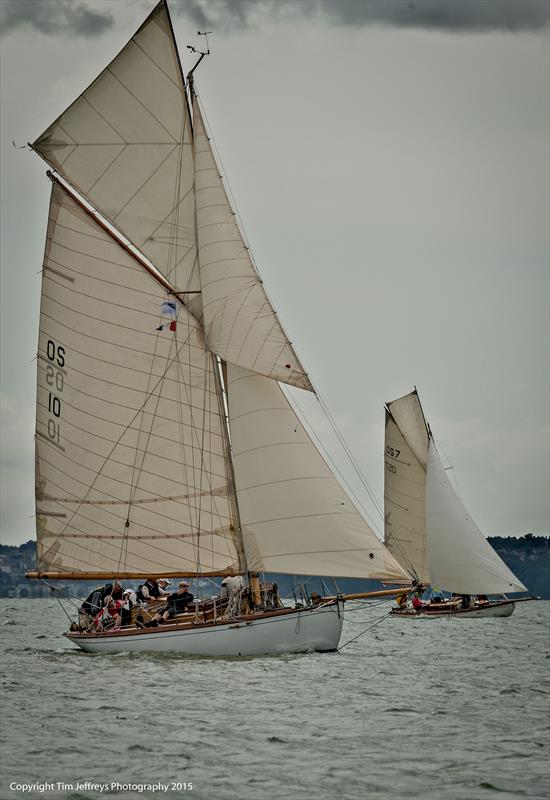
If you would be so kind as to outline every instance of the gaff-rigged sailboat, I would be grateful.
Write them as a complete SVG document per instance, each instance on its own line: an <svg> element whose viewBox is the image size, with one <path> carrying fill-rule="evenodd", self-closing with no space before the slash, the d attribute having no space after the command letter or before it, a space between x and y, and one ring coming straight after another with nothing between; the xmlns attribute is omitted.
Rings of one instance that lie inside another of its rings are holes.
<svg viewBox="0 0 550 800"><path fill-rule="evenodd" d="M430 604L416 610L406 607L395 609L393 613L408 616L458 616L466 618L509 616L513 613L516 601L505 599L488 602L486 596L527 591L525 587L498 556L470 516L451 484L441 461L416 390L411 393L387 404L385 424L385 543L394 556L419 584L439 588L455 594L457 598L447 602ZM484 600L474 600L480 594Z"/></svg>
<svg viewBox="0 0 550 800"><path fill-rule="evenodd" d="M282 390L281 383L312 392L312 386L267 297L231 207L205 130L191 76L184 81L167 5L162 1L115 59L31 147L54 169L43 274L39 337L36 436L36 506L38 571L29 576L56 579L136 579L148 576L245 576L252 602L247 613L230 617L197 611L180 622L146 630L128 629L107 633L71 631L68 638L87 651L174 650L196 654L250 654L305 649L332 650L337 647L342 625L341 597L299 609L265 608L258 572L373 578L405 584L410 578L372 532L312 442Z"/></svg>

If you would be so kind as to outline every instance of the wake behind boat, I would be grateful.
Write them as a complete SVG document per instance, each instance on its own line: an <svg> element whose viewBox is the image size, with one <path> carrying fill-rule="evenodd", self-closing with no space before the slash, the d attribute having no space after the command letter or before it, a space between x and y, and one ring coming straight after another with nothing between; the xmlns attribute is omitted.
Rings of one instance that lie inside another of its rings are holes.
<svg viewBox="0 0 550 800"><path fill-rule="evenodd" d="M420 587L411 604L403 594L392 614L409 618L434 618L449 617L467 619L511 616L518 601L507 599L506 593L527 592L526 588L495 552L471 517L450 483L438 453L430 427L426 421L416 389L411 393L386 405L384 462L385 466L385 544ZM454 596L447 600L436 594L431 603L422 603L421 596L426 587L452 592ZM502 595L504 599L488 600L487 595Z"/></svg>
<svg viewBox="0 0 550 800"><path fill-rule="evenodd" d="M166 650L206 655L237 655L308 649L335 650L342 627L342 601L334 598L318 605L309 599L301 609L269 608L259 576L262 572L371 578L405 585L410 577L372 531L315 446L280 385L314 389L267 296L231 206L201 113L192 75L206 50L184 80L166 1L162 0L115 59L31 146L51 167L52 190L43 270L37 365L36 478L37 571L28 576L56 580L142 580L146 578L242 576L247 603L223 608L197 601L192 613L159 622L160 628L136 628L133 622L117 629L79 628L66 634L85 651Z"/></svg>

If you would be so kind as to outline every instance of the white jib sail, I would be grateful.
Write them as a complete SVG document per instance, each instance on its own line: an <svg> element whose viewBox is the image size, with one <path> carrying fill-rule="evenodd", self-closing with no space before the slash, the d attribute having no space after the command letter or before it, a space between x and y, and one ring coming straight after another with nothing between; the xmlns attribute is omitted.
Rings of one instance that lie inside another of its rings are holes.
<svg viewBox="0 0 550 800"><path fill-rule="evenodd" d="M298 574L346 576L408 582L409 578L366 523L319 453L288 402L277 382L228 364L228 398L233 462L243 540L248 566L251 570Z"/></svg>
<svg viewBox="0 0 550 800"><path fill-rule="evenodd" d="M36 472L36 502L39 569L61 572L161 573L203 573L238 568L226 441L211 354L205 351L201 325L180 305L176 320L160 312L167 295L154 279L92 220L61 188L53 187L43 277L37 369Z"/></svg>
<svg viewBox="0 0 550 800"><path fill-rule="evenodd" d="M154 10L131 40L109 65L78 98L33 144L33 148L83 195L153 262L158 269L181 291L199 290L196 254L192 137L189 113L177 50L164 0Z"/></svg>
<svg viewBox="0 0 550 800"><path fill-rule="evenodd" d="M384 464L385 544L400 564L425 585L430 584L430 575L427 558L425 523L426 469L417 459L390 413L386 411Z"/></svg>
<svg viewBox="0 0 550 800"><path fill-rule="evenodd" d="M195 161L195 180L198 250L205 330L208 347L228 362L294 386L311 390L311 384L279 321L260 280L240 231L221 178L204 125L196 97L193 97L193 110Z"/></svg>
<svg viewBox="0 0 550 800"><path fill-rule="evenodd" d="M426 510L426 534L429 568L432 585L461 594L494 594L527 591L525 587L499 557L478 528L451 485L432 440L430 440L428 454Z"/></svg>

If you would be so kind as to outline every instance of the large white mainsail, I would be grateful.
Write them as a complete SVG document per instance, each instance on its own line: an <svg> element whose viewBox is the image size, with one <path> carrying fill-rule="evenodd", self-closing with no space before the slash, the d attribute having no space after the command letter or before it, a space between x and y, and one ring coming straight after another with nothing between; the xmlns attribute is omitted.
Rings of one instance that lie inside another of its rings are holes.
<svg viewBox="0 0 550 800"><path fill-rule="evenodd" d="M36 446L36 499L39 570L51 572L113 575L230 573L240 568L235 536L236 526L225 426L219 403L217 367L205 347L201 324L180 304L177 321L161 316L161 306L166 297L164 289L57 185L53 187L43 274L38 359Z"/></svg>
<svg viewBox="0 0 550 800"><path fill-rule="evenodd" d="M492 594L527 591L525 587L497 555L472 519L449 481L426 423L418 395L416 391L387 404L386 414L385 463L385 541L388 548L402 565L411 570L420 582L461 594Z"/></svg>
<svg viewBox="0 0 550 800"><path fill-rule="evenodd" d="M242 236L220 175L200 111L196 95L193 99L194 148L195 152L195 180L198 250L205 330L208 346L228 362L292 385L311 390L310 381L283 329L267 296Z"/></svg>
<svg viewBox="0 0 550 800"><path fill-rule="evenodd" d="M194 179L191 123L178 53L165 0L161 1L125 47L93 82L32 145L49 164L97 208L181 290L196 291L200 290L196 260L195 217L193 183Z"/></svg>
<svg viewBox="0 0 550 800"><path fill-rule="evenodd" d="M254 570L296 574L347 576L407 582L409 577L371 530L335 477L306 432L276 381L228 364L228 393L233 463L244 547L249 568Z"/></svg>

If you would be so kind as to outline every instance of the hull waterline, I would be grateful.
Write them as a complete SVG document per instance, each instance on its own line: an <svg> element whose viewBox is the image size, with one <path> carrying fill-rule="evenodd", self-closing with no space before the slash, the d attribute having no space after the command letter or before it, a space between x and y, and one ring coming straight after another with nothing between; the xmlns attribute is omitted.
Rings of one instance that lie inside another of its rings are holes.
<svg viewBox="0 0 550 800"><path fill-rule="evenodd" d="M168 626L138 631L134 630L99 634L67 633L67 638L86 652L95 653L139 652L176 652L184 655L203 656L247 656L314 651L326 652L337 650L343 623L342 603L335 603L318 608L311 608L228 621L221 623L182 627Z"/></svg>

